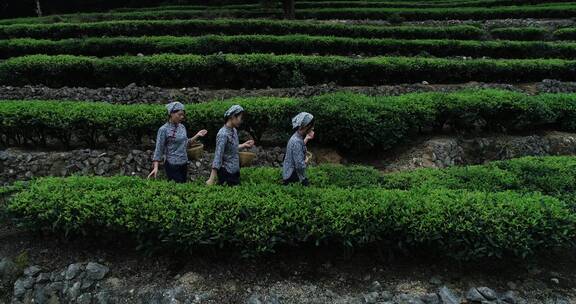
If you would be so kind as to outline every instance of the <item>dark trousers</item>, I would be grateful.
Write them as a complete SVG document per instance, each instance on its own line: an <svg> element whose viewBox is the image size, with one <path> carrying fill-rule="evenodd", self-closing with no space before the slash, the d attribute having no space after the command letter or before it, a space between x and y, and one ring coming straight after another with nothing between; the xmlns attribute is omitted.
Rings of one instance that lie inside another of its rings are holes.
<svg viewBox="0 0 576 304"><path fill-rule="evenodd" d="M218 184L221 185L235 186L240 185L240 172L232 173L232 174L222 167L217 171L218 180Z"/></svg>
<svg viewBox="0 0 576 304"><path fill-rule="evenodd" d="M283 184L286 185L287 185L300 182L300 181L296 172L294 171L288 179L284 180L283 179ZM301 181L301 182L303 186L309 186L309 182L308 179L305 179Z"/></svg>
<svg viewBox="0 0 576 304"><path fill-rule="evenodd" d="M171 180L176 182L177 183L185 183L187 180L187 164L175 165L165 162L164 165L166 175L168 180Z"/></svg>

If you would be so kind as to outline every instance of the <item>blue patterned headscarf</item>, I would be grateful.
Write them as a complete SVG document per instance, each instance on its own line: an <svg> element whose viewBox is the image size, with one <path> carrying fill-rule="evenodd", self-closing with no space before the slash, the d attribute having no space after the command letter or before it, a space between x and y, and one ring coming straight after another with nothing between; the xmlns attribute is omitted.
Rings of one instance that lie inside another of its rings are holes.
<svg viewBox="0 0 576 304"><path fill-rule="evenodd" d="M224 117L224 118L228 118L234 115L236 115L240 113L244 112L244 110L242 106L238 105L233 105L225 112Z"/></svg>
<svg viewBox="0 0 576 304"><path fill-rule="evenodd" d="M292 119L292 123L293 129L304 127L311 123L314 117L312 114L305 112L301 112Z"/></svg>
<svg viewBox="0 0 576 304"><path fill-rule="evenodd" d="M183 104L179 102L172 102L168 104L167 103L166 107L168 114L182 110L182 112L185 108Z"/></svg>

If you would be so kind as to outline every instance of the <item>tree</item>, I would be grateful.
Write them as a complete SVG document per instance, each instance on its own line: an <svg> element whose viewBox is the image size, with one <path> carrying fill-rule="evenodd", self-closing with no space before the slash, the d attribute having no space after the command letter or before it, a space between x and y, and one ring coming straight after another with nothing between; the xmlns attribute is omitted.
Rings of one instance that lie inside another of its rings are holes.
<svg viewBox="0 0 576 304"><path fill-rule="evenodd" d="M282 0L284 13L284 18L289 19L294 19L295 17L295 0Z"/></svg>
<svg viewBox="0 0 576 304"><path fill-rule="evenodd" d="M40 0L35 0L36 6L35 10L38 17L41 17L42 16L42 12L40 2Z"/></svg>
<svg viewBox="0 0 576 304"><path fill-rule="evenodd" d="M295 17L295 0L280 0L282 3L283 8L284 18L289 19L294 19ZM261 4L265 7L273 7L275 6L277 2L276 1L278 0L261 0Z"/></svg>

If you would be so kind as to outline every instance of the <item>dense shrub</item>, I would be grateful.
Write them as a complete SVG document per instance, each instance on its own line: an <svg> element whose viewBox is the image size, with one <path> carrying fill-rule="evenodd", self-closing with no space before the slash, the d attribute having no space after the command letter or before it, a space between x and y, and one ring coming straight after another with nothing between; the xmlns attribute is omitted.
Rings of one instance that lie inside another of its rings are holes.
<svg viewBox="0 0 576 304"><path fill-rule="evenodd" d="M50 40L20 39L0 40L0 58L6 58L34 54L43 54L56 55L61 54L102 56L109 56L129 54L160 54L164 53L187 54L214 54L219 52L239 54L263 53L286 54L317 54L340 55L358 54L373 55L397 54L405 56L416 55L425 52L432 56L442 57L457 56L475 56L480 55L496 58L560 58L571 59L576 58L576 43L517 42L509 41L487 41L435 40L406 40L327 37L296 35L278 36L260 35L208 36L197 37L174 37L170 36L129 38L125 37L107 38L84 38L60 40L56 41Z"/></svg>
<svg viewBox="0 0 576 304"><path fill-rule="evenodd" d="M401 1L359 1L338 0L334 1L297 1L295 4L296 9L315 8L324 8L328 7L333 8L441 8L466 7L491 7L498 6L519 5L518 0L497 0L475 1L445 1L437 2L415 1L411 2ZM210 5L202 6L200 5L165 5L161 6L136 8L123 8L111 10L114 12L143 11L168 10L186 10L213 9L217 7ZM537 4L540 6L563 5L563 2L570 2L573 0L555 0L553 4L540 0L536 1L524 1L520 4L527 5L532 5ZM218 6L217 8L231 9L238 8L262 8L262 3L256 4L249 3L247 4L231 4ZM280 7L280 3L269 3L267 7Z"/></svg>
<svg viewBox="0 0 576 304"><path fill-rule="evenodd" d="M568 131L576 131L576 94L544 94L533 96L498 90L479 90L450 93L422 93L388 97L374 97L345 93L324 95L305 100L281 98L251 98L191 105L187 107L189 132L207 127L213 137L222 123L222 113L233 103L243 104L249 114L246 119L245 127L258 142L264 132L271 132L286 138L290 132L290 117L301 111L313 112L317 119L316 126L318 135L317 143L340 148L350 153L365 152L375 148L389 149L410 135L435 129L441 129L447 124L458 132L479 131L500 132L530 130L545 127L551 127ZM57 139L66 145L74 138L82 140L91 146L97 145L103 136L112 144L120 139L138 143L144 134L154 137L156 130L166 120L163 105L118 105L92 102L33 101L1 101L0 106L0 138L5 146L27 143L43 144L49 139ZM475 126L478 121L485 122L482 130Z"/></svg>
<svg viewBox="0 0 576 304"><path fill-rule="evenodd" d="M576 40L576 28L563 28L556 30L553 34L555 38L559 39L568 40Z"/></svg>
<svg viewBox="0 0 576 304"><path fill-rule="evenodd" d="M362 59L334 56L277 55L266 54L250 54L246 55L156 55L139 57L127 56L100 58L64 55L53 56L39 55L16 57L0 62L0 84L13 85L43 84L56 87L67 86L85 86L92 87L115 86L125 86L132 83L170 87L191 86L218 88L243 88L290 87L296 85L289 80L295 76L302 79L299 84L318 84L332 82L341 85L370 85L419 82L424 80L435 83L447 83L471 81L500 82L518 82L539 81L543 79L574 80L576 73L576 61L554 59L510 60L477 59L473 60L399 57L373 57Z"/></svg>
<svg viewBox="0 0 576 304"><path fill-rule="evenodd" d="M467 19L479 20L492 19L521 18L572 18L576 12L576 5L568 3L557 5L527 6L503 6L486 8L482 7L421 8L315 8L297 9L295 18L304 19L385 19L396 15L408 21L426 20ZM151 20L203 18L225 17L242 18L283 17L281 9L266 9L262 8L248 9L230 9L226 8L218 9L176 10L164 10L152 11L119 12L109 13L93 13L69 15L61 15L62 20L66 22L76 22L114 20ZM0 22L0 24L37 23L50 22L51 16L36 18L8 19Z"/></svg>
<svg viewBox="0 0 576 304"><path fill-rule="evenodd" d="M392 190L441 189L491 192L510 191L530 193L539 192L565 201L576 212L576 157L568 156L549 156L547 157L526 157L502 161L497 161L482 165L457 166L441 169L428 168L384 174L376 169L359 166L322 165L308 169L308 177L314 187L320 187L380 188ZM243 168L242 172L243 184L280 184L280 169L272 168Z"/></svg>
<svg viewBox="0 0 576 304"><path fill-rule="evenodd" d="M549 40L551 35L549 30L545 28L539 27L505 27L503 28L495 28L490 30L490 34L491 34L493 38L509 40L532 40L536 41L541 40Z"/></svg>
<svg viewBox="0 0 576 304"><path fill-rule="evenodd" d="M492 162L485 165L458 167L452 167L444 169L420 169L412 171L383 175L381 181L380 186L387 189L399 189L406 190L418 188L442 189L450 189L454 190L461 189L476 191L499 191L510 190L526 192L539 192L565 200L576 210L576 200L572 199L576 191L576 157L527 157L503 161Z"/></svg>
<svg viewBox="0 0 576 304"><path fill-rule="evenodd" d="M478 39L484 34L483 30L469 25L436 27L422 26L389 26L359 25L332 23L324 23L305 21L257 20L252 19L244 20L236 20L218 19L216 20L173 20L157 21L151 20L117 21L90 23L23 24L0 26L0 38L15 38L26 37L48 39L55 39L79 37L124 36L177 35L195 35L218 34L238 35L243 34L265 34L276 35L299 34L337 36L359 38L387 38L410 39Z"/></svg>
<svg viewBox="0 0 576 304"><path fill-rule="evenodd" d="M95 177L72 177L68 178L46 178L34 181L27 189L10 198L8 212L28 227L77 234L125 235L138 239L142 244L170 246L185 250L205 246L222 246L239 248L253 252L270 252L282 245L296 246L307 243L316 244L339 244L349 246L362 246L380 244L393 248L399 247L423 250L428 254L438 254L464 260L486 257L525 256L544 249L571 246L576 234L576 218L559 200L538 194L494 193L444 190L415 190L406 192L401 190L285 187L277 185L253 185L230 188L178 185L162 181L150 181L128 177L101 178Z"/></svg>

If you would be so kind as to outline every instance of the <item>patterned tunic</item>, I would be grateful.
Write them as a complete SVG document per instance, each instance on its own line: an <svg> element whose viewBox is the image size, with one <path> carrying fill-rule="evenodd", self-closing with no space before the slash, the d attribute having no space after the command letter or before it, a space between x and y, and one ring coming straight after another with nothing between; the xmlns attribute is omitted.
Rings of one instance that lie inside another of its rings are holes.
<svg viewBox="0 0 576 304"><path fill-rule="evenodd" d="M282 171L283 179L288 180L295 171L300 181L306 180L306 165L305 161L307 149L305 144L304 139L299 133L300 132L295 132L292 136L288 142Z"/></svg>
<svg viewBox="0 0 576 304"><path fill-rule="evenodd" d="M219 131L216 138L216 147L214 159L213 163L212 168L217 170L223 167L227 172L233 174L239 172L240 170L239 151L238 153L239 140L237 130L234 128L230 128L223 126Z"/></svg>
<svg viewBox="0 0 576 304"><path fill-rule="evenodd" d="M157 134L156 145L153 157L153 161L161 161L165 155L165 157L167 162L174 165L180 165L188 163L187 150L188 139L186 129L183 124L175 124L168 122L160 127Z"/></svg>

